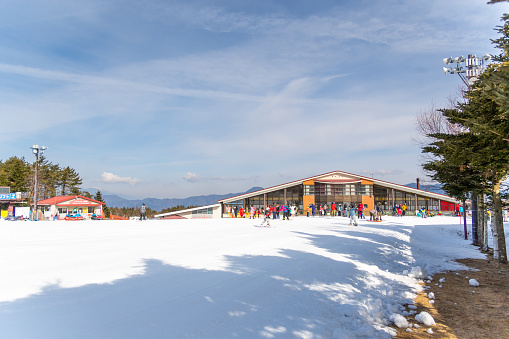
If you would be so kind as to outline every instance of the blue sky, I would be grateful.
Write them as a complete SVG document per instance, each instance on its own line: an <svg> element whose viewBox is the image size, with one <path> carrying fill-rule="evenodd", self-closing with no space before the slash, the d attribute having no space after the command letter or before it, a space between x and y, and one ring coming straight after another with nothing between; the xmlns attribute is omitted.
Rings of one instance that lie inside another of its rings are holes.
<svg viewBox="0 0 509 339"><path fill-rule="evenodd" d="M350 172L402 184L412 182L425 175L420 168L420 148L413 141L415 115L433 105L445 107L450 96L457 94L462 83L458 76L444 75L442 59L449 56L496 53L489 39L496 38L501 15L509 10L508 3L488 6L481 0L279 1L272 0L242 1L147 0L133 1L4 0L0 5L0 109L2 120L0 160L15 155L33 161L30 146L36 144L51 147L45 154L50 161L77 169L83 179L83 188L92 187L130 197L180 198L203 194L241 192L253 186L266 187L335 170Z"/></svg>

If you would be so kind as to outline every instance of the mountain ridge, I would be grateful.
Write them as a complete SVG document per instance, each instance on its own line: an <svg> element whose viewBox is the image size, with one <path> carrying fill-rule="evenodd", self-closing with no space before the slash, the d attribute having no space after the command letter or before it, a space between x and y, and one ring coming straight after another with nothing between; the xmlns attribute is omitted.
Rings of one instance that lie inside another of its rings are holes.
<svg viewBox="0 0 509 339"><path fill-rule="evenodd" d="M128 208L140 206L143 202L148 207L159 212L163 209L179 205L188 206L203 206L217 203L220 200L242 194L253 192L264 188L261 187L253 187L246 191L238 193L218 194L214 194L197 196L193 196L185 198L162 198L126 199L114 194L102 194L102 198L108 207ZM98 190L87 189L88 193L95 194Z"/></svg>
<svg viewBox="0 0 509 339"><path fill-rule="evenodd" d="M262 187L253 187L246 191L238 193L218 194L214 194L197 196L193 196L185 198L155 198L133 199L129 199L123 198L115 194L105 194L103 191L103 199L108 207L128 208L140 206L143 202L148 207L159 212L163 209L179 205L188 206L202 206L214 204L220 200L235 196L252 192L263 189ZM420 189L426 191L442 194L446 194L439 184L433 184L431 185L420 185ZM418 186L415 182L403 185L408 187L415 188ZM98 191L95 189L86 189L89 193L94 194Z"/></svg>

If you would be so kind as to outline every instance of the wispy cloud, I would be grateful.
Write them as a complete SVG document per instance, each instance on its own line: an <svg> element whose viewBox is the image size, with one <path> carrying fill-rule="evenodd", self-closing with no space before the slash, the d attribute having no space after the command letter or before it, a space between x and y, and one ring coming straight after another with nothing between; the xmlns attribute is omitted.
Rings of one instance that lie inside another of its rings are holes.
<svg viewBox="0 0 509 339"><path fill-rule="evenodd" d="M381 168L393 169L393 163L414 172L415 161L409 159L413 115L434 99L440 107L440 98L457 88L456 82L441 73L441 58L472 48L464 53L487 53L494 26L499 23L496 6L487 6L476 0L433 0L422 2L387 0L366 5L355 2L320 2L311 7L298 2L289 5L271 0L246 4L241 2L164 0L132 0L127 7L117 2L94 0L74 4L52 1L27 6L25 0L8 3L0 15L4 31L0 38L0 94L0 109L6 130L0 136L0 141L7 145L0 152L3 159L13 155L8 152L26 155L26 144L43 143L52 147L50 156L58 163L72 158L83 177L97 179L97 163L109 170L102 177L103 182L128 184L117 186L119 190L148 193L166 191L179 196L224 190L236 191L241 184L272 185L310 171L347 170L355 165L357 172L375 162ZM401 177L401 173L372 170L373 174L388 179ZM137 178L113 175L130 168ZM83 138L87 138L87 148L95 151L77 153L83 146ZM27 143L27 136L36 140Z"/></svg>
<svg viewBox="0 0 509 339"><path fill-rule="evenodd" d="M213 176L208 176L204 177L192 172L187 172L185 176L184 175L183 180L191 183L202 182L226 181L255 181L258 177L256 176L245 177L241 177Z"/></svg>
<svg viewBox="0 0 509 339"><path fill-rule="evenodd" d="M375 170L361 170L362 174L375 177L395 175L402 174L403 172L402 170L398 169L391 170L383 169L377 169Z"/></svg>

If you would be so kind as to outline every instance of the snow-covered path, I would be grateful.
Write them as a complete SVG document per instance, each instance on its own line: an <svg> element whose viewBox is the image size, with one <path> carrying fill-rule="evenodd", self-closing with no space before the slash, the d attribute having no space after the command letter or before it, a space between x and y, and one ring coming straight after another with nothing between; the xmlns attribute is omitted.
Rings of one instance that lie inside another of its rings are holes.
<svg viewBox="0 0 509 339"><path fill-rule="evenodd" d="M133 221L35 222L0 222L0 338L351 338L390 338L389 317L394 313L401 313L404 304L412 303L413 293L419 289L416 280L402 273L418 265L425 267L431 273L444 269L459 268L451 259L467 257L484 257L457 233L461 231L457 218L439 217L424 219L412 217L388 218L382 223L361 222L358 227L349 226L346 218L311 218L301 217L291 221L274 220L272 228L260 228L261 219L179 220L138 222Z"/></svg>

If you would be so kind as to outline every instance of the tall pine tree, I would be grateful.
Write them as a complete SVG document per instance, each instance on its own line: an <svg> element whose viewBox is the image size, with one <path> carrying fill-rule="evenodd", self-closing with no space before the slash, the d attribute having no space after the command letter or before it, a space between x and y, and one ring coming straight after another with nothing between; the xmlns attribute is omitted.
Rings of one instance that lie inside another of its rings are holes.
<svg viewBox="0 0 509 339"><path fill-rule="evenodd" d="M96 200L104 203L104 201L100 190L99 189L94 197L95 201ZM111 217L110 216L110 212L108 207L107 207L105 203L102 208L103 208L104 217L107 218Z"/></svg>
<svg viewBox="0 0 509 339"><path fill-rule="evenodd" d="M59 178L59 184L61 191L61 195L66 195L70 194L75 195L80 195L80 189L82 182L82 180L77 172L73 169L68 166L61 170Z"/></svg>

